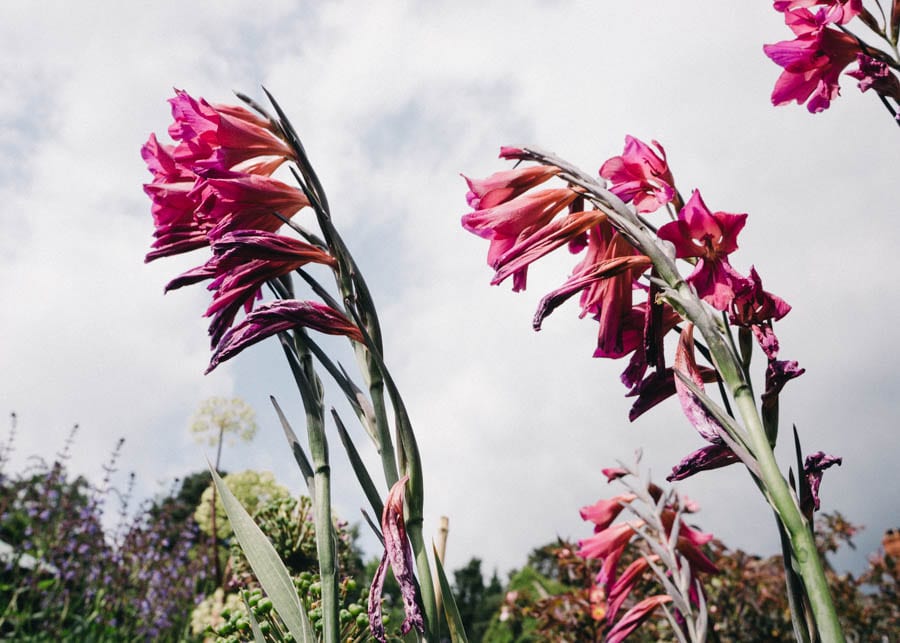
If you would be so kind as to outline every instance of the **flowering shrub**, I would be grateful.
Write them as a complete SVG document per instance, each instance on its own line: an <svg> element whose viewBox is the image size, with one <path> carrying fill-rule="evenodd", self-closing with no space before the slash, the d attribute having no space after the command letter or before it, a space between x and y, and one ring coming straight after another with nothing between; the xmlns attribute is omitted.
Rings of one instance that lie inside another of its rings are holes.
<svg viewBox="0 0 900 643"><path fill-rule="evenodd" d="M4 608L0 617L0 631L6 637L20 640L39 635L53 640L172 640L182 637L193 605L204 590L208 566L202 548L196 547L199 532L193 520L175 520L169 510L151 511L149 506L142 508L131 520L127 516L127 501L123 501L119 526L114 533L105 529L103 515L112 490L111 480L121 441L106 468L107 476L99 487L94 487L82 478L72 478L65 469L74 438L74 432L53 464L37 459L31 467L17 476L5 475L0 486L0 538L12 547L11 554L4 559L0 594Z"/></svg>

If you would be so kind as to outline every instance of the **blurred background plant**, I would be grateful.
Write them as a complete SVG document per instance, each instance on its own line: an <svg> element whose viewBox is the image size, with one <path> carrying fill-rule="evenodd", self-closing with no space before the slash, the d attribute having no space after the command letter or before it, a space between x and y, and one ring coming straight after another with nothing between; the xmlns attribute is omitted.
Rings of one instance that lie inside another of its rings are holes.
<svg viewBox="0 0 900 643"><path fill-rule="evenodd" d="M0 538L4 546L0 570L0 637L16 640L178 640L186 630L191 608L206 589L208 564L202 550L196 547L199 530L187 513L176 514L177 502L172 501L156 505L147 502L130 515L131 485L122 493L111 484L123 441L118 442L104 468L105 476L97 487L81 476L72 476L66 468L79 430L75 427L52 463L33 456L24 470L16 474L5 471L0 486ZM112 501L118 502L118 524L110 528L104 513ZM11 445L6 450L7 461Z"/></svg>

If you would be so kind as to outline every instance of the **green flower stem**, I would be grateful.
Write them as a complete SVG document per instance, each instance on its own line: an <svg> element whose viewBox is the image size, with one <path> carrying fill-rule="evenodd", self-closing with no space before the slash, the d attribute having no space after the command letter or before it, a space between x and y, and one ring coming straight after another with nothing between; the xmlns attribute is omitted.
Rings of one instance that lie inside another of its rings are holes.
<svg viewBox="0 0 900 643"><path fill-rule="evenodd" d="M323 642L328 643L339 643L340 631L336 555L330 493L330 468L325 427L322 385L314 370L312 357L303 340L301 331L295 331L295 346L300 359L301 367L299 372L302 377L298 382L306 416L310 455L313 465L315 485L314 520L316 528L316 540L321 588L323 623Z"/></svg>
<svg viewBox="0 0 900 643"><path fill-rule="evenodd" d="M748 445L759 466L762 488L768 502L775 510L788 536L821 638L825 642L843 643L844 639L814 540L813 533L777 464L748 382L744 375L740 358L725 340L718 321L682 278L676 267L674 253L617 197L605 189L604 185L567 162L553 155L530 148L523 148L530 157L539 162L557 166L562 170L561 178L586 191L586 197L605 213L614 227L651 260L660 278L669 287L662 295L699 329L713 358L714 365L731 392L745 428Z"/></svg>

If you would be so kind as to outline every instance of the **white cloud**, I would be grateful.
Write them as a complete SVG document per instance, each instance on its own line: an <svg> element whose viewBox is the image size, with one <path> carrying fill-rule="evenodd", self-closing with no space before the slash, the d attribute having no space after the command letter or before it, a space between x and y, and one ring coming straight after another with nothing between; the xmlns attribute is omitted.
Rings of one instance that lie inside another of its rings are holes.
<svg viewBox="0 0 900 643"><path fill-rule="evenodd" d="M6 232L0 244L2 403L20 413L20 453L56 448L70 422L82 422L75 466L94 472L119 434L129 439L121 466L138 469L145 485L204 465L186 437L187 418L205 395L236 393L255 403L264 433L251 448L226 453L226 464L272 468L296 487L296 473L265 399L273 391L299 421L302 416L276 347L264 346L206 378L201 375L207 358L202 288L160 296L164 281L197 260L188 257L142 265L151 231L138 149L150 131L164 131L172 85L224 102L235 88L259 97L259 83L272 89L296 124L330 193L337 223L362 264L382 311L388 361L402 387L422 444L430 525L441 512L451 515L450 567L475 554L502 571L523 563L528 550L554 537L587 535L577 509L607 492L598 471L642 445L657 476L700 443L672 403L629 427L618 374L623 365L591 360L595 327L565 306L535 335L529 321L540 294L562 282L570 263L562 256L533 268L526 294L489 287L484 243L459 229L465 191L459 171L479 177L506 166L493 157L503 143L537 143L592 169L620 150L626 132L663 142L683 190L699 185L713 209L751 214L735 263L743 270L755 263L771 289L785 296L796 309L779 327L785 357L798 358L810 371L785 390L784 425L797 421L805 447L846 455L845 466L825 476L824 504L868 525L859 552L871 551L890 522L888 490L879 478L900 454L890 432L898 413L888 342L898 310L891 293L898 231L891 185L898 159L890 124L873 97L858 94L850 82L829 112L813 117L797 106L773 109L767 99L778 70L761 53L762 44L787 37L776 15L760 5L723 8L717 3L517 3L515 13L500 3L333 2L314 8L285 1L254 12L237 2L112 10L86 2L76 14L6 2L0 10L0 116L5 124L0 165L0 219ZM770 517L744 474L736 468L699 477L683 486L704 508L698 522L736 545L768 553L777 547ZM335 502L348 515L361 503L350 483L340 481Z"/></svg>

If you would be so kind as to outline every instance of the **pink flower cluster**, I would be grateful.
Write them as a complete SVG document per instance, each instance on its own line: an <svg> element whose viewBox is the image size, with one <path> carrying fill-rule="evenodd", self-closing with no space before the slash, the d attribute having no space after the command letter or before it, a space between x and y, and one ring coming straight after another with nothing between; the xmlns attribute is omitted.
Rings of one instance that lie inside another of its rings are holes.
<svg viewBox="0 0 900 643"><path fill-rule="evenodd" d="M869 26L879 30L874 17L865 10L861 0L775 0L774 9L784 14L785 23L795 35L795 39L764 46L764 53L784 70L777 80L771 97L773 104L780 105L795 101L799 104L807 104L808 112L815 113L825 110L840 93L839 76L854 61L859 65L847 74L859 80L860 91L873 89L883 97L889 97L900 104L900 81L885 62L873 56L888 56L862 44L857 38L845 30L844 25L859 17ZM894 12L900 15L896 6Z"/></svg>
<svg viewBox="0 0 900 643"><path fill-rule="evenodd" d="M268 304L251 313L255 300L261 297L262 285L311 262L333 266L336 260L324 249L277 233L285 221L310 204L300 190L270 176L285 161L297 159L294 150L281 136L278 126L240 106L214 105L178 90L170 102L174 121L167 131L177 144L165 145L152 133L140 152L154 178L143 188L151 200L155 242L144 260L149 261L210 246L213 255L203 264L169 281L166 291L208 280L215 295L205 315L212 318L209 330L214 353L209 370L259 340L298 325L333 334L342 334L362 342L360 331L340 313L319 302L284 300ZM238 326L231 328L242 306L249 314Z"/></svg>
<svg viewBox="0 0 900 643"><path fill-rule="evenodd" d="M580 294L581 317L589 315L600 324L594 356L616 359L631 356L622 378L630 397L636 398L629 417L633 420L677 391L674 369L666 364L662 339L681 319L670 306L659 301L657 287L647 278L652 267L650 259L641 253L607 220L607 216L587 203L582 189L572 185L535 189L560 174L559 167L540 165L500 172L481 180L466 179L469 186L468 203L474 210L462 216L462 227L489 241L488 263L495 271L491 284L499 284L512 275L514 291L525 289L528 267L539 258L563 246L583 257L563 284L543 297L534 316L534 328L539 331L546 316L569 299ZM677 215L658 229L657 236L672 245L676 257L694 264L686 280L710 306L729 315L731 323L751 330L770 361L776 359L778 346L771 323L785 316L791 308L781 299L764 290L758 274L752 266L749 277L741 274L731 265L729 256L738 248L737 238L748 216L710 210L696 189L685 204L678 192L662 146L654 140L653 147L627 135L623 153L604 162L599 174L610 181L609 192L632 204L638 214L649 215L664 207ZM528 153L517 148L502 148L501 159L529 160ZM698 382L715 381L715 371L697 368ZM728 462L735 460L729 450Z"/></svg>
<svg viewBox="0 0 900 643"><path fill-rule="evenodd" d="M648 619L657 607L673 600L668 594L654 595L637 602L616 622L616 618L637 584L660 558L657 554L649 553L639 556L619 574L619 562L628 547L636 541L640 532L647 534L648 525L642 518L615 523L621 512L638 499L636 493L623 493L582 508L581 519L594 523L594 535L579 542L578 556L598 560L601 564L592 598L594 617L598 620L605 618L611 629L605 634L605 642L614 643L623 640ZM655 503L666 503L660 513L660 520L665 533L655 534L662 540L671 541L674 532L674 549L688 569L692 603L698 604L697 588L701 586L695 580L699 574L716 574L718 570L701 549L713 538L712 534L701 532L685 523L681 517L682 513L696 510L696 506L689 503L681 509L662 499L663 491L651 482L647 490ZM627 469L614 468L602 470L609 482L631 475Z"/></svg>

